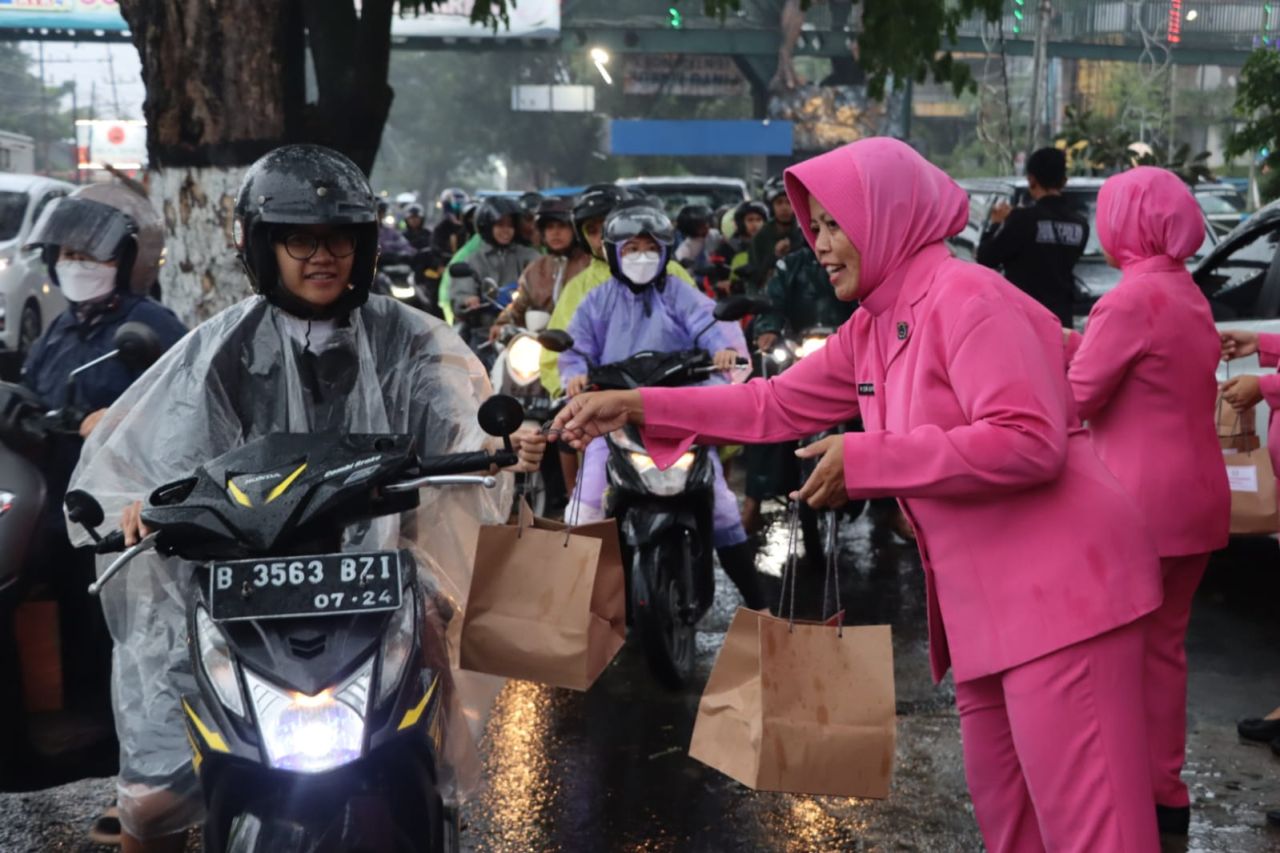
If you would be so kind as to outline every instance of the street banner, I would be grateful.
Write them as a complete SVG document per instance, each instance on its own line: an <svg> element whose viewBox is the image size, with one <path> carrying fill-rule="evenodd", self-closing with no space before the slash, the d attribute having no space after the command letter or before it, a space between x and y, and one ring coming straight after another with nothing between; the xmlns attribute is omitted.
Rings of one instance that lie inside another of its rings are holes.
<svg viewBox="0 0 1280 853"><path fill-rule="evenodd" d="M515 5L508 3L509 27L499 25L496 29L471 22L470 17L476 0L445 0L430 11L416 14L410 13L392 19L392 38L513 38L554 39L559 37L561 21L561 0L521 0Z"/></svg>
<svg viewBox="0 0 1280 853"><path fill-rule="evenodd" d="M116 0L0 0L0 29L28 29L96 30L117 32L126 31L128 27L120 12Z"/></svg>
<svg viewBox="0 0 1280 853"><path fill-rule="evenodd" d="M664 95L698 97L735 97L747 94L747 82L730 57L669 54L630 54L625 59L624 93L628 95Z"/></svg>

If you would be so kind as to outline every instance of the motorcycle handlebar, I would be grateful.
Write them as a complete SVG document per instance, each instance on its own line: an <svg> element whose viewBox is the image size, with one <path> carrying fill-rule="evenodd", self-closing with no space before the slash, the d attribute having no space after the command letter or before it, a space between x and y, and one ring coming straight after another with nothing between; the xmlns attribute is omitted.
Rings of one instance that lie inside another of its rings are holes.
<svg viewBox="0 0 1280 853"><path fill-rule="evenodd" d="M709 375L720 372L724 372L722 369L714 365L708 365L708 366L692 368L689 372L693 375ZM736 362L736 367L745 368L752 366L752 362L748 359L739 357Z"/></svg>
<svg viewBox="0 0 1280 853"><path fill-rule="evenodd" d="M124 535L123 531L117 530L108 534L92 546L95 554L102 555L123 552L126 547Z"/></svg>
<svg viewBox="0 0 1280 853"><path fill-rule="evenodd" d="M501 451L494 453L483 451L470 452L423 459L419 462L418 471L421 476L441 476L489 470L493 466L504 468L517 464L519 460L517 454L511 451Z"/></svg>

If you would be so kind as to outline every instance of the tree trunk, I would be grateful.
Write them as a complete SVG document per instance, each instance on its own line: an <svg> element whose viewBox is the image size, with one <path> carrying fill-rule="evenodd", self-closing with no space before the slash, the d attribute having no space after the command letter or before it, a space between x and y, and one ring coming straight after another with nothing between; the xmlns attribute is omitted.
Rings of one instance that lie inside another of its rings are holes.
<svg viewBox="0 0 1280 853"><path fill-rule="evenodd" d="M342 150L367 172L371 170L393 97L387 82L393 0L363 0L359 15L352 0L119 0L139 53L147 94L143 110L147 121L151 197L167 225L168 252L160 279L165 300L187 324L195 325L252 292L235 253L231 230L236 193L245 168L267 151L287 142L314 142ZM315 61L319 98L313 106L305 101L305 73L308 41Z"/></svg>

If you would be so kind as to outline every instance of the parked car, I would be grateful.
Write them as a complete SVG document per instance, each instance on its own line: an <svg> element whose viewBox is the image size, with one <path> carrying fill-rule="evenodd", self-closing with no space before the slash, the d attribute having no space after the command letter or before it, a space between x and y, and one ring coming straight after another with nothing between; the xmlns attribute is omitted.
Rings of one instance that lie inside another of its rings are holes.
<svg viewBox="0 0 1280 853"><path fill-rule="evenodd" d="M1096 221L1097 198L1104 178L1070 178L1063 195L1073 201L1088 221L1090 229L1089 241L1075 271L1077 290L1074 310L1077 315L1087 315L1094 302L1118 283L1121 274L1106 263L1097 234ZM1031 204L1026 178L968 178L958 182L969 196L969 218L964 230L948 242L956 256L972 260L976 254L978 243L987 225L992 208L1003 201L1016 207ZM1213 227L1205 220L1205 240L1197 254L1187 262L1191 267L1209 253L1218 242Z"/></svg>
<svg viewBox="0 0 1280 853"><path fill-rule="evenodd" d="M1202 210L1218 236L1224 236L1248 218L1246 197L1233 185L1225 182L1201 183L1194 187L1194 194Z"/></svg>
<svg viewBox="0 0 1280 853"><path fill-rule="evenodd" d="M660 198L673 221L682 207L689 205L703 205L713 210L725 205L735 206L749 198L746 182L740 179L720 177L682 176L678 177L650 177L619 179L617 185L631 191L640 192Z"/></svg>
<svg viewBox="0 0 1280 853"><path fill-rule="evenodd" d="M22 247L41 212L52 201L71 192L75 187L65 182L34 175L0 174L0 361L10 370L23 359L28 349L67 304L59 289L50 283L40 250L23 251Z"/></svg>
<svg viewBox="0 0 1280 853"><path fill-rule="evenodd" d="M1241 329L1269 333L1280 333L1280 222L1280 200L1264 207L1230 232L1193 270L1193 276L1209 300L1219 329ZM1256 355L1219 365L1218 380L1246 373L1263 373ZM1270 412L1265 401L1258 405L1257 421L1261 438L1265 444Z"/></svg>

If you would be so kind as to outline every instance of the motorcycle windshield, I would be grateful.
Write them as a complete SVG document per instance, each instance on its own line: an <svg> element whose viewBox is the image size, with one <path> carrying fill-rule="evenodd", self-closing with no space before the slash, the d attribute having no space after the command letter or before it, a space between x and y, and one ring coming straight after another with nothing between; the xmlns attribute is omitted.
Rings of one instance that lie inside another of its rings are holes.
<svg viewBox="0 0 1280 853"><path fill-rule="evenodd" d="M25 248L56 246L86 255L100 262L115 260L125 238L137 231L136 225L132 219L119 209L103 203L83 198L62 197L49 204L34 227Z"/></svg>

